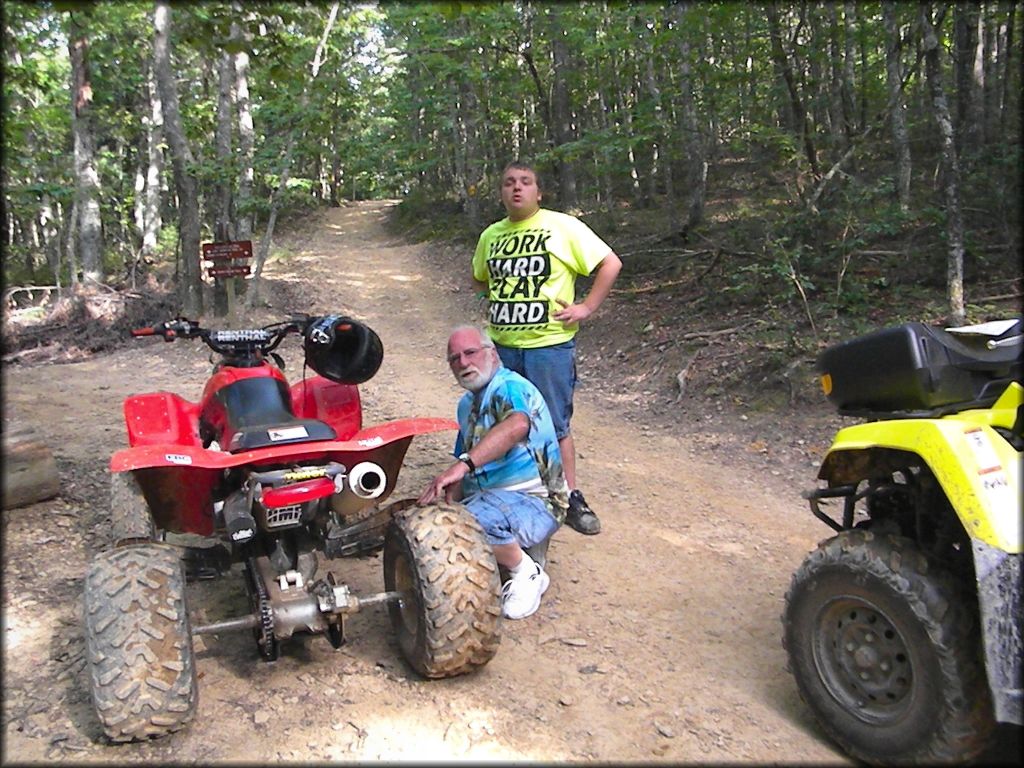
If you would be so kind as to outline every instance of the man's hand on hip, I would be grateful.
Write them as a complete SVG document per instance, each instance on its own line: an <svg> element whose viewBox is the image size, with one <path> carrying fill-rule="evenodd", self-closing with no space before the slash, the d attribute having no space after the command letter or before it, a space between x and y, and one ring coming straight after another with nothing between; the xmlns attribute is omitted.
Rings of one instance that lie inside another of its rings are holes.
<svg viewBox="0 0 1024 768"><path fill-rule="evenodd" d="M571 325L576 324L592 315L592 310L585 303L571 304L561 299L555 299L563 308L552 314L552 318L562 322L566 325Z"/></svg>

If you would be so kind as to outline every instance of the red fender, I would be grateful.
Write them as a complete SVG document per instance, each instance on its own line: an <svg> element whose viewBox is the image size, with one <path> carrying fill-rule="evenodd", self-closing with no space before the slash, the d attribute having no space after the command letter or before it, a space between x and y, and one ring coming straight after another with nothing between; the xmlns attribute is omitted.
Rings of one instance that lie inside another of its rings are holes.
<svg viewBox="0 0 1024 768"><path fill-rule="evenodd" d="M172 445L201 447L198 428L199 405L170 392L157 392L132 396L125 399L123 406L129 445L134 446L159 445Z"/></svg>
<svg viewBox="0 0 1024 768"><path fill-rule="evenodd" d="M300 418L312 418L325 422L333 428L339 439L349 439L362 428L361 400L357 386L335 383L319 375L303 380L291 386L291 401L294 414Z"/></svg>
<svg viewBox="0 0 1024 768"><path fill-rule="evenodd" d="M176 467L215 470L219 471L233 467L301 463L320 460L330 461L335 454L354 455L362 454L396 441L422 434L458 429L457 423L449 419L433 418L413 418L388 422L359 431L347 440L319 441L269 446L236 453L205 449L199 444L156 444L140 445L118 451L112 455L109 466L113 473L155 467Z"/></svg>
<svg viewBox="0 0 1024 768"><path fill-rule="evenodd" d="M124 400L123 409L130 446L160 445L201 446L198 429L200 405L169 392L162 391L131 396ZM339 384L319 376L302 380L289 388L293 413L299 418L314 418L329 424L341 440L351 439L362 427L361 397L356 386Z"/></svg>
<svg viewBox="0 0 1024 768"><path fill-rule="evenodd" d="M388 422L358 431L346 440L321 441L270 446L234 453L204 449L197 438L192 442L141 443L114 453L110 461L110 471L115 472L134 471L158 526L167 531L210 535L213 531L212 490L224 477L224 470L242 466L263 467L336 461L349 468L361 461L374 461L384 468L388 476L388 486L377 502L382 502L393 489L408 445L415 435L458 429L457 423L449 419L431 418L413 418ZM174 426L179 428L175 435L181 437L181 420L190 412L186 409L169 410L167 414L176 414L179 418L165 418L166 433L170 434ZM189 404L174 395L159 393L142 397L178 398L174 405ZM158 430L152 430L145 435L152 440Z"/></svg>

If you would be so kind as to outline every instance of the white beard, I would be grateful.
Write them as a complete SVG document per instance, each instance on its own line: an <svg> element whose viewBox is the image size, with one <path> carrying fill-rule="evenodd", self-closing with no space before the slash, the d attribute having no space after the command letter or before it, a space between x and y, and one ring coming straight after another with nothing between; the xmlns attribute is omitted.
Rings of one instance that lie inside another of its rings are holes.
<svg viewBox="0 0 1024 768"><path fill-rule="evenodd" d="M472 392L477 393L487 386L493 377L497 369L497 364L494 362L490 362L478 367L470 367L458 374L456 378L460 386Z"/></svg>

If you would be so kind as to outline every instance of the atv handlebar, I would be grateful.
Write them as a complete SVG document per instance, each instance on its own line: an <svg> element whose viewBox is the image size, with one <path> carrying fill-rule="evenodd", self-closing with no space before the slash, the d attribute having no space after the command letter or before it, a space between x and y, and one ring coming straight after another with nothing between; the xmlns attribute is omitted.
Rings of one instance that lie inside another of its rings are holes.
<svg viewBox="0 0 1024 768"><path fill-rule="evenodd" d="M291 315L291 319L270 324L262 328L233 330L215 330L203 328L196 322L180 316L157 325L130 330L133 337L159 336L165 340L200 338L211 350L225 358L217 365L248 367L262 365L267 355L282 369L285 363L274 351L285 337L294 333L302 336L304 362L318 374L333 382L355 386L369 380L378 371L383 355L383 347L379 337L371 328L345 314L310 315L299 313Z"/></svg>
<svg viewBox="0 0 1024 768"><path fill-rule="evenodd" d="M182 317L164 322L157 326L144 327L130 330L133 337L137 337L159 335L168 343L178 337L193 338L203 332L199 324Z"/></svg>
<svg viewBox="0 0 1024 768"><path fill-rule="evenodd" d="M159 336L167 342L180 338L200 338L209 348L218 353L230 357L251 356L257 353L268 353L275 349L288 334L295 333L303 333L310 323L318 318L303 318L272 324L258 329L216 330L203 328L196 322L180 316L155 326L131 329L132 337Z"/></svg>

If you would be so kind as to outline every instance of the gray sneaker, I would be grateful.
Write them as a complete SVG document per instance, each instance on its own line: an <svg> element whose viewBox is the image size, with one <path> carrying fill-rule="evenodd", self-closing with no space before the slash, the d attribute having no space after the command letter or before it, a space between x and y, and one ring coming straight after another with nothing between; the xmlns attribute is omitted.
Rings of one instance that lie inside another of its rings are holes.
<svg viewBox="0 0 1024 768"><path fill-rule="evenodd" d="M579 490L573 490L569 496L569 507L566 514L565 523L578 532L587 535L594 535L600 533L601 527L600 521L596 515L590 508L582 494Z"/></svg>

